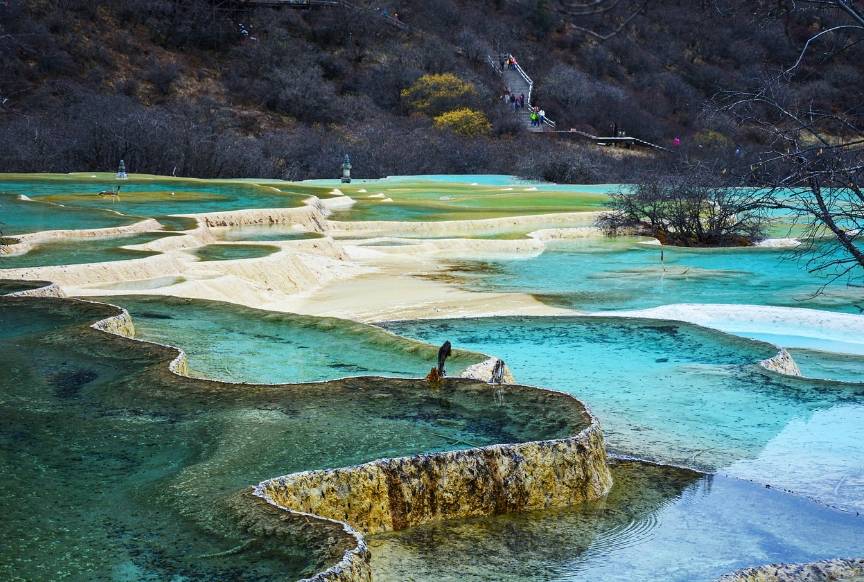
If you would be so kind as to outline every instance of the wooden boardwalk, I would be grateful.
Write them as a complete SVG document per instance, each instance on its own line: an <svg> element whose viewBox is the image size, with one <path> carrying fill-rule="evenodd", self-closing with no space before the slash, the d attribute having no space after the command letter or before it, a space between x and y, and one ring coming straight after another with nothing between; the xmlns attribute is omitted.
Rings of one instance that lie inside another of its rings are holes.
<svg viewBox="0 0 864 582"><path fill-rule="evenodd" d="M496 57L488 56L487 60L496 72L501 76L508 91L516 96L525 95L526 108L514 111L526 130L535 133L545 133L584 139L603 146L644 147L667 152L672 152L669 149L638 138L627 136L598 136L574 129L566 130L558 130L555 122L546 117L541 127L532 126L530 120L530 106L532 102L533 81L517 63L514 67L504 65L505 60L513 55L506 53ZM511 109L513 105L508 105Z"/></svg>
<svg viewBox="0 0 864 582"><path fill-rule="evenodd" d="M527 131L538 133L555 128L555 123L546 117L545 123L538 126L532 126L530 119L530 107L532 103L533 81L525 72L520 65L502 67L505 60L513 55L503 54L495 58L490 55L487 59L491 66L501 77L508 91L516 96L525 95L525 108L514 111L514 115L519 116L519 120L524 126ZM513 105L507 105L512 109Z"/></svg>
<svg viewBox="0 0 864 582"><path fill-rule="evenodd" d="M596 145L607 146L622 146L627 148L634 147L644 147L667 152L671 152L672 150L656 144L637 138L630 136L606 137L602 136L598 136L574 129L568 130L555 130L550 133L581 138L594 142Z"/></svg>

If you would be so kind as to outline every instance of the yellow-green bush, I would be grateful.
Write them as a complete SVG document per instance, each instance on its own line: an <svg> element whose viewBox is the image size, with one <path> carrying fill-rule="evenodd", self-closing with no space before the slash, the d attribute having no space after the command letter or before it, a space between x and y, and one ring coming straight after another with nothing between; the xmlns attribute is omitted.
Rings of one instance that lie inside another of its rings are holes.
<svg viewBox="0 0 864 582"><path fill-rule="evenodd" d="M449 129L462 135L469 136L475 136L488 134L491 129L491 125L484 113L479 111L467 108L461 108L440 114L434 118L434 123L436 127Z"/></svg>
<svg viewBox="0 0 864 582"><path fill-rule="evenodd" d="M428 74L419 78L409 87L401 91L401 97L408 107L414 111L434 116L461 106L471 105L477 96L477 91L473 84L463 80L454 74L450 73L442 74Z"/></svg>

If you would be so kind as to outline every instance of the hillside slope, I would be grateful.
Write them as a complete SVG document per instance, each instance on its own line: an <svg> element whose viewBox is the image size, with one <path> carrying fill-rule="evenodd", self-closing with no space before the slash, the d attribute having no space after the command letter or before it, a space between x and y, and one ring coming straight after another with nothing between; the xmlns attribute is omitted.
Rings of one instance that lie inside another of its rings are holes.
<svg viewBox="0 0 864 582"><path fill-rule="evenodd" d="M122 156L132 171L198 176L269 176L295 179L333 175L344 152L351 153L358 176L416 173L504 172L568 181L607 181L632 179L653 157L604 151L555 136L529 136L499 99L503 85L486 61L487 55L511 51L536 82L536 101L563 127L607 135L613 124L633 135L668 145L676 135L691 143L729 146L747 139L715 120L709 125L699 114L707 99L720 90L747 87L794 61L803 41L832 17L818 12L755 13L732 0L697 1L673 0L607 2L609 10L589 15L566 0L412 0L304 10L258 7L232 0L114 0L98 4L85 0L10 0L0 5L0 171L110 170ZM483 113L491 125L487 135L469 135L434 121L435 112L412 106L401 94L425 74L452 73L472 87L470 97L455 105ZM799 97L835 107L846 107L864 81L862 47L852 47L828 73L812 69Z"/></svg>

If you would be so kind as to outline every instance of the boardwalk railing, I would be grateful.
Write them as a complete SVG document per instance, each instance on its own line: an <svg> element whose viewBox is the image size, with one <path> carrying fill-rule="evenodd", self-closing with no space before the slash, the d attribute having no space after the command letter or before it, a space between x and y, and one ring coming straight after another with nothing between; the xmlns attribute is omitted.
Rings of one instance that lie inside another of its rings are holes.
<svg viewBox="0 0 864 582"><path fill-rule="evenodd" d="M526 99L530 107L532 103L533 81L519 64L514 60L514 68L524 80L528 86L527 99ZM492 67L499 75L503 76L503 69L499 68L506 60L514 58L511 53L499 54L497 63L491 55L487 55L487 60ZM547 117L543 116L543 123L554 129L556 127L556 123Z"/></svg>
<svg viewBox="0 0 864 582"><path fill-rule="evenodd" d="M574 129L567 130L555 131L552 133L571 135L581 137L592 141L598 145L611 145L622 144L626 146L637 145L635 146L646 147L667 152L672 152L668 148L637 138L631 136L611 137L598 136Z"/></svg>

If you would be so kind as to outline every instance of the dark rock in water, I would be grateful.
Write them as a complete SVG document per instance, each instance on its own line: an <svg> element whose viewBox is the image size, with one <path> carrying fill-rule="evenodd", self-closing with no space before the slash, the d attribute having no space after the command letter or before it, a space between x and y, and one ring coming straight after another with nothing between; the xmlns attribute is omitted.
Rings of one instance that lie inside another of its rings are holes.
<svg viewBox="0 0 864 582"><path fill-rule="evenodd" d="M73 372L62 372L57 374L51 379L51 383L55 386L57 396L61 398L70 398L78 396L82 387L96 379L98 375L94 370L77 370Z"/></svg>
<svg viewBox="0 0 864 582"><path fill-rule="evenodd" d="M654 361L657 363L665 363L669 361L669 358L658 358Z"/></svg>
<svg viewBox="0 0 864 582"><path fill-rule="evenodd" d="M443 378L446 374L445 367L445 361L451 354L452 348L451 343L448 339L441 347L438 352L438 356L437 371L439 376Z"/></svg>

